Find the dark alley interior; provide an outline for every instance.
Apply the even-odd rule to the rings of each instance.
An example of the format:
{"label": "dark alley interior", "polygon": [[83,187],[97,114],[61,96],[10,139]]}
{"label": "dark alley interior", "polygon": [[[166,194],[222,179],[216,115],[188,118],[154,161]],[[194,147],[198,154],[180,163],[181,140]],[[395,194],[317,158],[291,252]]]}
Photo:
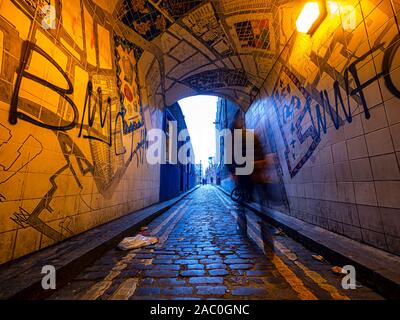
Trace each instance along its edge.
{"label": "dark alley interior", "polygon": [[[400,0],[347,0],[329,1],[247,0],[0,0],[0,300],[210,300],[399,300],[400,294]],[[215,148],[206,163],[194,149],[194,133],[180,100],[200,96],[213,96],[217,102],[213,133],[202,142]],[[208,105],[201,105],[198,114],[210,112]],[[193,113],[194,121],[203,121]]]}

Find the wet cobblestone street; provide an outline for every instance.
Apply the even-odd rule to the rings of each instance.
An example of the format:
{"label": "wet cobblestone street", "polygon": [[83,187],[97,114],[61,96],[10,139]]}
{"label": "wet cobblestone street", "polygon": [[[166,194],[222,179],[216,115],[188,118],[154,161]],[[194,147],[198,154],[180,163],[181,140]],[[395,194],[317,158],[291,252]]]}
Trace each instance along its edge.
{"label": "wet cobblestone street", "polygon": [[341,286],[341,278],[331,272],[332,265],[312,259],[314,253],[261,220],[253,213],[240,207],[214,186],[205,186],[197,190],[175,206],[150,223],[145,233],[159,237],[159,243],[148,247],[125,252],[115,249],[109,251],[67,285],[56,292],[50,299],[115,299],[119,300],[136,299],[213,299],[217,298],[230,299],[301,299],[309,300],[320,299],[378,299],[382,297],[365,287],[361,286],[355,290],[343,290]]}

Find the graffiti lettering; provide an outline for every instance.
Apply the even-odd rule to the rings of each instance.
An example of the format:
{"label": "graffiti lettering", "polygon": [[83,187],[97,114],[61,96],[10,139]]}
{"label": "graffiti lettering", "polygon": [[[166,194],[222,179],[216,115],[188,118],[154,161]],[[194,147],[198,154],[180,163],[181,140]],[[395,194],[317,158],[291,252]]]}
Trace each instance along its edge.
{"label": "graffiti lettering", "polygon": [[[14,90],[12,97],[10,106],[9,121],[12,125],[17,124],[18,117],[19,119],[32,123],[38,126],[53,130],[66,131],[74,128],[78,120],[78,109],[72,100],[68,95],[73,94],[73,86],[67,75],[52,57],[39,47],[33,43],[26,41],[23,44],[21,62],[17,71],[17,77]],[[37,120],[22,112],[18,111],[19,96],[22,80],[25,78],[34,81],[48,88],[57,93],[66,100],[72,109],[74,118],[70,123],[61,118],[61,124],[50,124]],[[39,54],[49,61],[60,73],[66,81],[68,85],[68,89],[64,89],[49,82],[27,71],[28,62],[31,58],[34,51]]]}
{"label": "graffiti lettering", "polygon": [[[327,130],[326,110],[328,109],[332,121],[336,129],[343,125],[343,121],[339,114],[339,104],[343,112],[344,118],[348,123],[352,123],[351,103],[350,98],[356,95],[360,100],[363,107],[365,118],[369,120],[371,116],[364,92],[365,89],[375,82],[384,77],[387,88],[394,96],[400,98],[400,91],[393,83],[390,73],[391,64],[394,60],[394,56],[398,49],[400,42],[398,43],[399,35],[392,42],[390,48],[385,51],[385,58],[383,59],[382,72],[362,83],[359,77],[357,69],[357,65],[366,59],[370,55],[382,48],[383,44],[377,46],[367,53],[361,56],[355,61],[345,70],[344,75],[345,88],[347,104],[342,95],[340,83],[336,80],[333,84],[334,98],[334,110],[333,108],[327,90],[324,90],[319,93],[321,103],[316,103],[314,107],[316,116],[316,119],[311,111],[312,97],[307,94],[305,104],[303,108],[309,115],[312,123],[312,130],[315,130],[315,136],[321,136],[321,130],[326,134]],[[293,108],[301,109],[299,97],[293,95],[290,105],[285,105],[283,109],[283,121],[286,125],[288,119],[293,113]],[[304,111],[295,126],[301,130],[301,123],[304,118]],[[356,85],[355,89],[350,89],[350,76],[353,78]],[[299,141],[303,143],[308,135],[299,135]],[[278,92],[274,94],[275,98],[282,99]]]}
{"label": "graffiti lettering", "polygon": [[[129,119],[132,120],[128,123],[125,119],[126,115],[126,109],[122,107],[122,111],[118,112],[115,121],[115,128],[119,128],[118,124],[121,124],[123,129],[122,131],[124,135],[131,134],[131,148],[129,160],[132,160],[133,156],[136,154],[139,149],[145,146],[145,136],[142,136],[139,143],[134,147],[134,133],[139,129],[144,127],[144,120],[134,121],[134,119]],[[127,151],[125,147],[122,148],[122,152],[117,150],[117,144],[115,144],[115,152],[116,156],[126,154]],[[117,137],[115,134],[114,141],[116,141]]]}
{"label": "graffiti lettering", "polygon": [[400,35],[398,35],[390,42],[389,46],[384,55],[383,62],[382,70],[382,74],[384,78],[385,84],[389,91],[396,97],[400,99],[400,91],[394,84],[391,75],[390,70],[394,60],[395,56],[398,51],[400,44]]}
{"label": "graffiti lettering", "polygon": [[[68,131],[74,128],[78,125],[79,113],[77,107],[69,96],[74,93],[74,88],[71,81],[56,61],[40,48],[33,43],[26,41],[23,46],[21,63],[17,71],[17,78],[10,106],[9,121],[13,125],[17,124],[18,118],[44,128],[57,131]],[[93,84],[90,80],[87,84],[85,100],[80,124],[78,137],[98,141],[106,144],[111,147],[116,138],[112,139],[113,129],[114,129],[115,135],[121,130],[120,123],[122,126],[122,131],[123,135],[127,135],[132,134],[132,142],[134,133],[145,126],[143,118],[139,119],[134,118],[126,119],[126,109],[122,102],[120,110],[116,115],[114,124],[114,128],[112,126],[112,114],[111,105],[113,100],[110,96],[104,100],[101,87],[97,88],[96,95],[94,92]],[[58,116],[57,119],[60,124],[50,123],[36,119],[18,110],[20,87],[24,78],[34,81],[52,90],[57,93],[68,102],[72,109],[74,121],[68,122]],[[65,89],[61,88],[27,71],[28,62],[34,51],[46,58],[62,75],[69,86]],[[106,126],[108,132],[105,138],[104,134],[95,135],[96,129],[104,129]],[[99,112],[99,128],[94,128],[97,112]],[[132,154],[140,148],[144,146],[143,142],[137,146],[132,148]],[[122,153],[116,149],[116,155],[120,155],[126,152],[124,147]],[[83,133],[84,128],[87,128],[88,134]],[[85,119],[87,113],[87,123],[85,126]],[[146,137],[142,137],[142,142]],[[106,107],[103,106],[106,102]]]}
{"label": "graffiti lettering", "polygon": [[[274,108],[278,116],[278,122],[285,146],[285,156],[291,176],[295,176],[311,156],[321,141],[321,135],[328,133],[328,113],[335,129],[337,130],[346,123],[353,123],[352,109],[357,106],[362,106],[366,120],[371,118],[368,102],[364,91],[377,81],[383,78],[385,86],[393,96],[400,99],[400,88],[396,87],[391,71],[395,58],[398,53],[400,44],[400,35],[397,35],[389,44],[385,51],[385,43],[379,43],[366,53],[360,56],[345,69],[342,77],[337,77],[332,86],[333,97],[329,95],[329,89],[319,91],[315,90],[310,93],[292,71],[284,66],[281,73],[288,78],[288,84],[280,78],[277,83],[271,99]],[[359,75],[358,66],[378,51],[382,51],[384,55],[381,67],[381,72],[377,72],[374,76],[368,79],[361,80]],[[296,143],[295,136],[302,145],[311,137],[312,142],[301,158],[297,159],[294,150]],[[283,126],[288,125],[290,119],[294,117],[296,109],[299,110],[297,119],[292,122],[291,129],[292,137],[287,137]],[[294,94],[291,84],[295,86],[300,94]],[[290,153],[296,163],[292,167]],[[302,124],[309,123],[305,130]],[[350,87],[352,79],[354,88]],[[284,103],[290,101],[289,105]]]}
{"label": "graffiti lettering", "polygon": [[107,97],[107,106],[103,117],[103,102],[102,91],[100,87],[97,90],[97,98],[92,109],[93,84],[90,80],[87,85],[87,89],[81,123],[79,132],[78,137],[82,137],[83,126],[85,117],[86,109],[88,109],[88,125],[89,129],[93,127],[96,115],[97,106],[99,106],[100,120],[100,126],[103,130],[106,124],[107,116],[109,113],[109,135],[108,140],[103,139],[89,134],[87,135],[83,135],[83,139],[84,138],[95,140],[103,142],[111,147],[112,145],[112,130],[111,107],[111,97]]}

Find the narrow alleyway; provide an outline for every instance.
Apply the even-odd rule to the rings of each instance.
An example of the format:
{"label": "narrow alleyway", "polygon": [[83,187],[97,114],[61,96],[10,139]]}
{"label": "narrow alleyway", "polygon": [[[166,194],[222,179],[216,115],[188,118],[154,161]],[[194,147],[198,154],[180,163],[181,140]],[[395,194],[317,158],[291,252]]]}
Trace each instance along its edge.
{"label": "narrow alleyway", "polygon": [[116,249],[111,250],[67,285],[56,292],[50,299],[119,299],[208,299],[213,298],[238,299],[380,299],[381,297],[369,289],[360,285],[356,290],[343,290],[341,286],[341,278],[332,274],[330,263],[317,261],[312,258],[313,253],[301,245],[259,219],[254,213],[241,208],[217,188],[212,186],[206,186],[198,189],[177,205],[149,224],[146,232],[158,236],[160,240],[158,244],[145,248],[128,252],[123,252]]}

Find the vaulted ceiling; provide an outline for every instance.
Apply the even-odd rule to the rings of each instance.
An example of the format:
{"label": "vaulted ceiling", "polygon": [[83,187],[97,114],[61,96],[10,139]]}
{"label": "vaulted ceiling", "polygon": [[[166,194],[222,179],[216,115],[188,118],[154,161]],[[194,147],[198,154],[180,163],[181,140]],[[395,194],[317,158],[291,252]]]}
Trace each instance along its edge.
{"label": "vaulted ceiling", "polygon": [[[277,0],[213,0],[209,1],[201,0],[97,0],[96,3],[115,17],[125,37],[156,57],[159,66],[160,80],[155,77],[151,84],[156,95],[163,98],[165,104],[171,104],[183,97],[200,94],[213,94],[230,99],[246,110],[264,82],[279,53],[280,49],[287,39],[291,30],[285,30],[281,25],[284,19],[291,21],[291,17],[283,17],[281,8],[298,7],[299,1],[294,6],[293,1]],[[287,29],[293,29],[293,23],[288,23]],[[152,64],[149,59],[146,64]]]}

